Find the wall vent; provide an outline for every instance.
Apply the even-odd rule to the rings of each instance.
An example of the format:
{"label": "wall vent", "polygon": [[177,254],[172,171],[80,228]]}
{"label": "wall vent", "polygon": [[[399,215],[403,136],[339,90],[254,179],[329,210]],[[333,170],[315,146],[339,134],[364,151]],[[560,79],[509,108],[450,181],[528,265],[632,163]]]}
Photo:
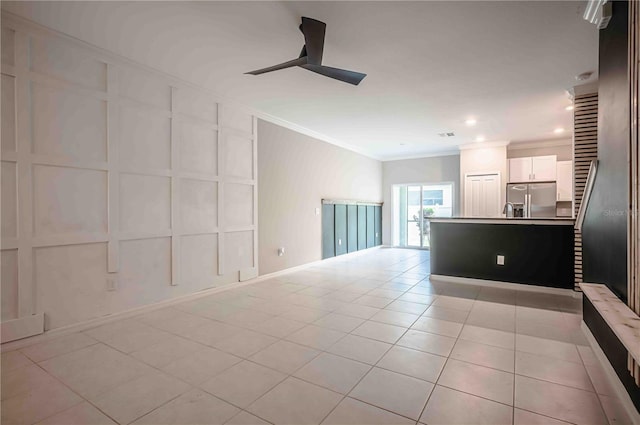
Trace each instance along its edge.
{"label": "wall vent", "polygon": [[437,134],[441,137],[454,137],[455,135],[455,133],[453,132],[445,132]]}

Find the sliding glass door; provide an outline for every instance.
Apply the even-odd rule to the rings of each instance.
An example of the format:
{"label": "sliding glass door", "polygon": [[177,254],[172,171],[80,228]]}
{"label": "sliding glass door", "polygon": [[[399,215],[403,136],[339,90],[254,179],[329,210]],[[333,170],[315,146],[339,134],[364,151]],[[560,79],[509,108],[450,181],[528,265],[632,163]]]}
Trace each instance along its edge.
{"label": "sliding glass door", "polygon": [[423,247],[423,241],[422,230],[424,226],[420,212],[422,208],[420,195],[421,193],[421,186],[406,186],[407,196],[406,220],[407,234],[406,246],[413,247]]}
{"label": "sliding glass door", "polygon": [[453,213],[453,183],[438,183],[432,184],[398,185],[393,187],[393,204],[394,211],[393,242],[395,246],[421,248],[430,248],[430,227],[429,218],[434,217],[451,217]]}

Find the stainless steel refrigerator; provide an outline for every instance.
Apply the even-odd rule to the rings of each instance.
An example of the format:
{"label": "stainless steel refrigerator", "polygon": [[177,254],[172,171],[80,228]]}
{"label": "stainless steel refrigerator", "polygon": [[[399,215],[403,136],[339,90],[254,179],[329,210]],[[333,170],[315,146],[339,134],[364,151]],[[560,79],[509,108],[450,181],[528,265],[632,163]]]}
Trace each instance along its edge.
{"label": "stainless steel refrigerator", "polygon": [[555,182],[543,182],[539,183],[513,183],[507,185],[507,201],[516,204],[522,204],[524,213],[524,217],[556,217],[556,195],[557,191]]}

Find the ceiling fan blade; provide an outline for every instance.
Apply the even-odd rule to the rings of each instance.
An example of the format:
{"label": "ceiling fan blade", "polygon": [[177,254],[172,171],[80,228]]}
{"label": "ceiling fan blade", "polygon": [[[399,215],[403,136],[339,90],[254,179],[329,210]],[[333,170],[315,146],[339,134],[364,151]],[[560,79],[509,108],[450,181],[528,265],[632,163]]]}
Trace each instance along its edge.
{"label": "ceiling fan blade", "polygon": [[247,72],[244,74],[258,75],[269,72],[296,66],[301,66],[307,64],[307,57],[303,56],[280,64],[269,67]]}
{"label": "ceiling fan blade", "polygon": [[308,63],[316,65],[321,65],[323,53],[324,41],[325,39],[326,23],[310,18],[302,17],[302,24],[300,25],[300,29],[303,33],[305,38],[305,46],[308,58]]}
{"label": "ceiling fan blade", "polygon": [[326,29],[326,23],[307,17],[302,17],[302,22],[299,27],[305,38],[305,42],[298,58],[284,63],[246,73],[246,74],[257,75],[296,66],[302,67],[310,71],[357,86],[366,76],[366,74],[348,70],[324,66],[322,64],[323,53]]}
{"label": "ceiling fan blade", "polygon": [[303,68],[316,73],[335,79],[354,85],[358,85],[366,76],[366,74],[348,70],[319,65],[309,64],[304,65],[299,65]]}

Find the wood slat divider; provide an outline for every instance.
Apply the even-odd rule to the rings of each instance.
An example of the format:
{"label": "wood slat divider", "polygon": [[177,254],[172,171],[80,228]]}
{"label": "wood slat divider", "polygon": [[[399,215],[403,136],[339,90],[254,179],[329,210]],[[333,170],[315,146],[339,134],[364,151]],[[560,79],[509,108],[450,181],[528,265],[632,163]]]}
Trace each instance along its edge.
{"label": "wood slat divider", "polygon": [[[575,96],[574,105],[574,204],[576,216],[582,201],[588,173],[591,161],[597,159],[597,127],[598,93]],[[582,239],[581,234],[575,230],[574,245],[575,260],[574,261],[575,289],[580,290],[579,285],[583,278],[582,267]]]}

